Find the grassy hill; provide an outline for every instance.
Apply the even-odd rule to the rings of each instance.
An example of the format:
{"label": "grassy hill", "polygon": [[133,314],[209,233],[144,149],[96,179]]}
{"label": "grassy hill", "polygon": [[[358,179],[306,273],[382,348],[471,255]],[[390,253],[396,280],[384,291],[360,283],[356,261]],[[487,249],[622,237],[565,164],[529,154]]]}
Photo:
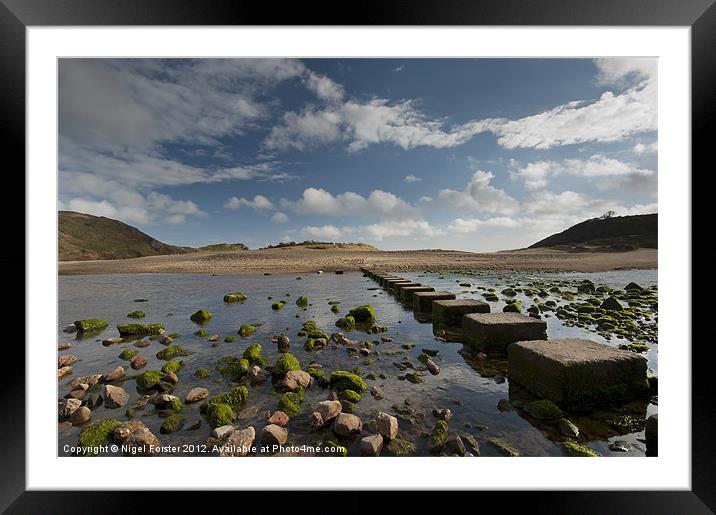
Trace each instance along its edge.
{"label": "grassy hill", "polygon": [[242,243],[220,243],[218,244],[212,244],[200,247],[196,250],[206,252],[229,251],[242,251],[249,250],[249,247]]}
{"label": "grassy hill", "polygon": [[560,248],[577,251],[582,250],[612,250],[619,251],[640,248],[658,248],[658,214],[653,214],[590,219],[575,225],[557,234],[552,235],[530,246],[529,248],[541,248],[545,247]]}
{"label": "grassy hill", "polygon": [[166,254],[178,254],[196,251],[192,247],[182,247],[166,244],[151,237],[135,228],[117,220],[69,211],[59,211],[58,215],[59,253],[59,261],[109,259],[119,259]]}

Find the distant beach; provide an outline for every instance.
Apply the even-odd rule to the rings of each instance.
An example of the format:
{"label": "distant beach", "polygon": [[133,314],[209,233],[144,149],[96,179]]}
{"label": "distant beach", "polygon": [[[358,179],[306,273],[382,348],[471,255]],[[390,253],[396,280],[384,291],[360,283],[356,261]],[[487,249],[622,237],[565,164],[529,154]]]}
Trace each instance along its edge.
{"label": "distant beach", "polygon": [[625,252],[569,252],[546,249],[532,249],[506,252],[478,253],[445,250],[379,251],[335,249],[319,249],[287,247],[245,251],[211,252],[143,257],[133,259],[59,262],[60,275],[100,274],[173,273],[197,274],[202,273],[222,275],[268,273],[303,273],[320,271],[357,270],[361,267],[399,271],[444,270],[522,270],[594,272],[623,269],[645,269],[658,268],[657,249],[641,249]]}

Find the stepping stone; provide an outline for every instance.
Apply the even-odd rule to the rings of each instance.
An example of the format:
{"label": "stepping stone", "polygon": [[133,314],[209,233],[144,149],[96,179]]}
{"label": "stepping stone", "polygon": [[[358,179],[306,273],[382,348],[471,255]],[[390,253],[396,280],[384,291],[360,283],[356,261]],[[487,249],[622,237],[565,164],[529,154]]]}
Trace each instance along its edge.
{"label": "stepping stone", "polygon": [[416,312],[432,313],[432,302],[438,300],[450,300],[456,298],[454,294],[444,291],[431,291],[427,292],[419,292],[413,293],[413,307]]}
{"label": "stepping stone", "polygon": [[430,292],[435,291],[433,287],[425,286],[408,286],[400,288],[400,297],[401,301],[408,303],[412,303],[413,299],[413,294],[417,292]]}
{"label": "stepping stone", "polygon": [[483,301],[471,299],[456,299],[452,300],[435,300],[432,307],[433,323],[447,327],[461,327],[462,323],[462,318],[465,314],[476,313],[490,313],[490,305]]}
{"label": "stepping stone", "polygon": [[470,346],[476,351],[492,354],[504,355],[509,344],[519,341],[530,340],[543,340],[547,339],[546,330],[546,322],[518,313],[471,313],[463,316],[462,324],[464,343]]}
{"label": "stepping stone", "polygon": [[387,285],[387,281],[392,280],[402,280],[402,278],[396,276],[390,275],[386,276],[382,276],[379,281],[379,283],[382,287],[386,287]]}
{"label": "stepping stone", "polygon": [[402,284],[400,283],[406,284],[411,283],[411,281],[401,278],[394,279],[390,278],[392,279],[387,279],[385,282],[385,288],[389,290],[394,288],[396,284]]}
{"label": "stepping stone", "polygon": [[520,341],[508,346],[509,378],[523,386],[539,397],[548,399],[563,407],[570,409],[584,408],[648,396],[650,391],[646,378],[647,360],[633,352],[626,351],[585,339]]}
{"label": "stepping stone", "polygon": [[396,297],[400,297],[401,292],[403,288],[408,287],[415,287],[422,286],[420,283],[410,282],[406,283],[399,283],[395,284],[393,289]]}

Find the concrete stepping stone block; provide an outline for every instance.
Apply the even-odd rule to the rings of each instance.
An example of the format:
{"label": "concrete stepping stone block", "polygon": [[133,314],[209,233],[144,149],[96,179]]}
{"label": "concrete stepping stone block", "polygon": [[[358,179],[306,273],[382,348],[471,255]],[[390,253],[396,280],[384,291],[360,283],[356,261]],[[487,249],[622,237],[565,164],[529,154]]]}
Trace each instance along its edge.
{"label": "concrete stepping stone block", "polygon": [[489,354],[498,354],[505,355],[509,344],[519,341],[530,340],[543,340],[547,338],[546,331],[546,322],[518,313],[472,313],[462,316],[462,326],[464,343],[477,351]]}
{"label": "concrete stepping stone block", "polygon": [[433,323],[447,327],[462,327],[462,317],[467,314],[474,313],[490,313],[490,305],[484,301],[473,299],[454,299],[450,300],[435,300],[432,307]]}
{"label": "concrete stepping stone block", "polygon": [[401,301],[408,303],[412,303],[413,299],[413,294],[419,292],[431,292],[436,290],[432,287],[428,286],[408,286],[400,288],[400,297]]}
{"label": "concrete stepping stone block", "polygon": [[431,313],[433,301],[438,300],[448,300],[457,298],[454,294],[444,291],[430,291],[428,292],[419,292],[413,293],[413,305],[414,311],[425,313]]}

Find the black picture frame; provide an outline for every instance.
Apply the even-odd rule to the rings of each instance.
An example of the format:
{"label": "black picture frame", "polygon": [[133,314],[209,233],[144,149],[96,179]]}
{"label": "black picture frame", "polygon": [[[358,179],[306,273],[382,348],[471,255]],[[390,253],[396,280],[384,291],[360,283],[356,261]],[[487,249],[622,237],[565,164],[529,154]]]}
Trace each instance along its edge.
{"label": "black picture frame", "polygon": [[[0,124],[4,129],[4,166],[14,163],[15,170],[25,169],[25,29],[34,26],[135,25],[412,25],[687,26],[691,28],[692,116],[692,164],[706,168],[712,122],[716,113],[716,0],[550,0],[436,1],[376,0],[355,2],[350,6],[324,1],[281,3],[216,0],[0,0],[0,59],[3,78],[0,82]],[[692,491],[523,492],[479,492],[481,506],[486,500],[504,504],[508,494],[510,505],[522,500],[536,513],[710,513],[716,510],[715,466],[716,450],[713,434],[713,393],[716,381],[710,367],[708,345],[692,345]],[[45,513],[124,513],[142,506],[135,493],[113,492],[25,492],[25,412],[33,402],[25,397],[25,353],[22,344],[6,344],[3,362],[14,364],[0,375],[5,416],[0,428],[0,510],[20,514]],[[7,270],[25,269],[24,227],[16,224],[6,232],[16,243],[1,259]],[[157,501],[179,511],[189,496],[197,492],[156,493]],[[368,507],[364,497],[355,492],[342,494],[341,503],[355,510]],[[24,180],[21,174],[14,173],[16,184],[11,185],[13,197],[24,199]],[[311,493],[291,493],[292,504],[310,506]],[[411,501],[423,504],[426,493],[412,494],[403,508],[407,509]],[[692,267],[705,263],[709,255],[693,253]],[[229,500],[229,494],[212,493],[214,506]],[[690,170],[681,170],[685,180],[693,177]],[[668,343],[685,347],[690,341]],[[265,500],[267,509],[277,501]]]}

